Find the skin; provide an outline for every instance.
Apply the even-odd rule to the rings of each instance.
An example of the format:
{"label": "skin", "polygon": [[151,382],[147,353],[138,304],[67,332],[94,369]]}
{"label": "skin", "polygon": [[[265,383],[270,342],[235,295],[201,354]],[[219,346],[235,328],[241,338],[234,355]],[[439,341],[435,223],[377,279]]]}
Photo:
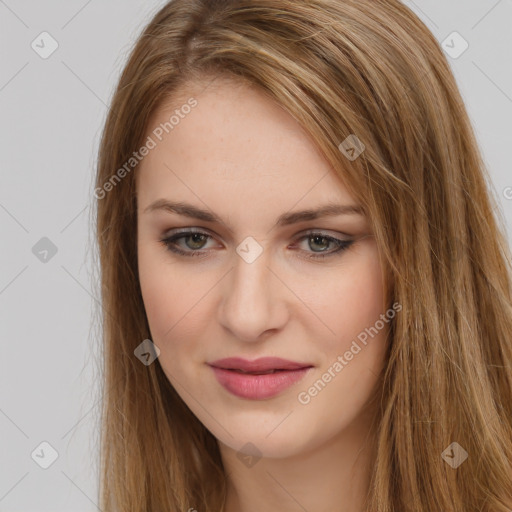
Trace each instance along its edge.
{"label": "skin", "polygon": [[[328,202],[357,205],[351,195],[296,121],[258,89],[220,77],[208,86],[191,84],[152,114],[147,135],[193,95],[199,104],[144,158],[137,172],[139,279],[153,342],[160,348],[159,362],[172,385],[199,420],[216,437],[229,478],[226,512],[303,512],[362,511],[374,453],[369,431],[372,408],[365,406],[376,387],[385,360],[387,323],[308,404],[299,403],[298,394],[308,390],[350,347],[357,335],[374,324],[384,312],[383,279],[376,242],[366,217],[352,214],[319,218],[284,227],[273,227],[280,214],[317,207]],[[234,355],[251,360],[268,355],[312,364],[314,368],[300,381],[273,398],[251,401],[232,395],[219,384],[207,362]],[[157,199],[186,202],[216,213],[227,225],[189,218],[163,210],[144,211]],[[174,243],[187,252],[203,251],[206,257],[189,257],[171,253],[160,240],[178,228],[195,228],[211,237],[206,239],[182,238]],[[250,235],[264,250],[256,260],[249,264],[235,252],[238,245]],[[250,441],[262,455],[249,467],[237,454]],[[337,246],[321,238],[326,235],[342,240],[356,239],[348,249],[333,254]],[[321,231],[320,238],[308,239],[305,230]],[[312,260],[308,256],[331,252],[324,260]]]}

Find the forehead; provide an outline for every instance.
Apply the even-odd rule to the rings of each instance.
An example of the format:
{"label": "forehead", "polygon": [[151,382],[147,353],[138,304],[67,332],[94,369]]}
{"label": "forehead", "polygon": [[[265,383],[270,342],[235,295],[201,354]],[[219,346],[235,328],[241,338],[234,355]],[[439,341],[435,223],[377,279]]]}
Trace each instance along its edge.
{"label": "forehead", "polygon": [[[320,200],[349,204],[354,200],[310,138],[294,118],[259,88],[224,78],[219,78],[212,81],[190,84],[182,88],[155,111],[149,121],[146,136],[152,138],[155,145],[143,159],[137,170],[137,192],[141,206],[160,198],[164,198],[201,201],[217,212],[228,211],[230,207],[248,209],[261,203],[268,210],[279,214],[299,203],[303,207],[315,206]],[[196,104],[191,108],[183,106]]]}

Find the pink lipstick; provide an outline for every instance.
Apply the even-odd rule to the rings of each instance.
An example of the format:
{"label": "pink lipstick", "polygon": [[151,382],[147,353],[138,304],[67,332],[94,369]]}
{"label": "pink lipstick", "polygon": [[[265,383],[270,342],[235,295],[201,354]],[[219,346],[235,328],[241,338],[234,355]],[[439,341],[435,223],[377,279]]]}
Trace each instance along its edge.
{"label": "pink lipstick", "polygon": [[309,363],[300,363],[273,357],[266,357],[251,361],[236,357],[222,359],[209,363],[219,383],[227,390],[236,396],[247,399],[260,400],[273,397],[302,379],[313,366]]}

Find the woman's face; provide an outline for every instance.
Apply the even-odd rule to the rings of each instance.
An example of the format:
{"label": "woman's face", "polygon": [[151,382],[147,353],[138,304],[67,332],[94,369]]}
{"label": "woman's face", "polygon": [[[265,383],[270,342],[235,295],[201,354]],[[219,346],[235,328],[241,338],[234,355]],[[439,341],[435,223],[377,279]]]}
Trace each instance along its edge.
{"label": "woman's face", "polygon": [[[317,447],[356,426],[383,365],[389,317],[383,307],[383,284],[376,243],[367,219],[356,211],[358,205],[294,119],[259,91],[220,78],[206,88],[197,86],[183,91],[180,100],[159,109],[150,120],[147,143],[150,148],[137,171],[139,282],[153,341],[160,350],[159,362],[172,385],[195,415],[222,444],[237,451],[251,442],[264,457],[286,457]],[[272,357],[295,363],[298,369],[283,369],[287,364],[270,361],[264,368],[282,370],[268,375],[242,374],[239,361],[215,363],[220,367],[236,369],[214,369],[211,364],[226,358],[241,358],[248,361]],[[341,213],[316,216],[310,213],[329,205],[339,205]],[[162,206],[164,202],[181,204],[181,214]],[[246,366],[248,373],[264,367]]]}

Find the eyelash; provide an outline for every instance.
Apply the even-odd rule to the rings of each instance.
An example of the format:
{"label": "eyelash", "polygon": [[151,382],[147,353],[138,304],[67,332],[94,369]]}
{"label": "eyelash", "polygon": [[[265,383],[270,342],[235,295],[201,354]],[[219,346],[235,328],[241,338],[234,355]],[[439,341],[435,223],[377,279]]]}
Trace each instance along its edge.
{"label": "eyelash", "polygon": [[[161,239],[160,241],[166,249],[174,253],[187,257],[204,257],[207,251],[197,250],[193,250],[185,251],[177,247],[175,242],[180,239],[188,237],[195,234],[203,235],[209,238],[214,238],[210,235],[200,231],[182,231]],[[340,255],[354,243],[354,240],[342,240],[329,236],[323,234],[323,233],[312,231],[297,239],[295,242],[311,238],[320,237],[330,242],[337,244],[338,248],[327,253],[313,253],[313,255],[304,256],[308,259],[315,260],[321,260],[336,255]]]}

